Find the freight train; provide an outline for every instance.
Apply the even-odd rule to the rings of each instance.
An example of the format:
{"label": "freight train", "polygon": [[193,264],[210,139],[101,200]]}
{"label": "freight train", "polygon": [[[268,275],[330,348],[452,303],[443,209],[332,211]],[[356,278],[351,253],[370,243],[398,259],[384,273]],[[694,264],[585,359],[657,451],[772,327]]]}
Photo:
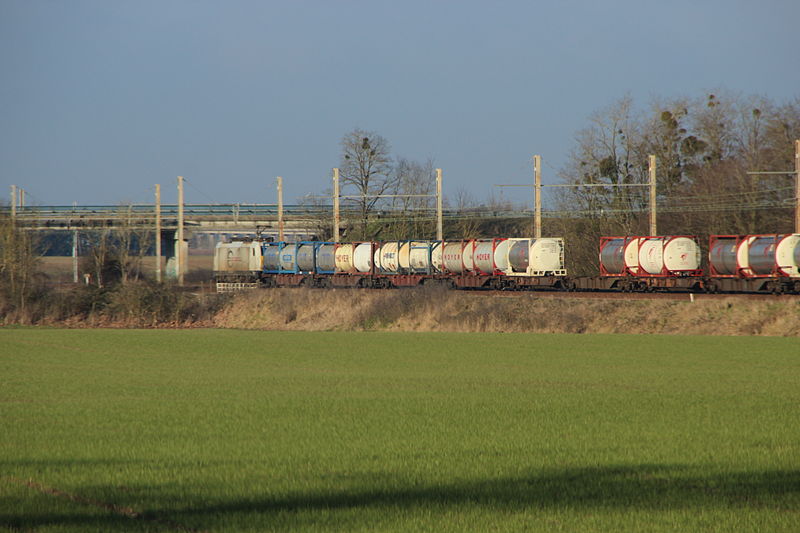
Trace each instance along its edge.
{"label": "freight train", "polygon": [[599,275],[570,277],[565,266],[565,246],[563,238],[503,238],[436,241],[415,240],[341,243],[306,241],[293,243],[244,240],[216,244],[214,260],[214,275],[218,292],[247,288],[283,286],[377,288],[410,287],[435,285],[461,289],[603,291],[663,291],[800,294],[800,234],[770,234],[766,235],[711,235],[705,268],[698,239],[689,235],[655,236],[621,236],[601,237],[599,247]]}

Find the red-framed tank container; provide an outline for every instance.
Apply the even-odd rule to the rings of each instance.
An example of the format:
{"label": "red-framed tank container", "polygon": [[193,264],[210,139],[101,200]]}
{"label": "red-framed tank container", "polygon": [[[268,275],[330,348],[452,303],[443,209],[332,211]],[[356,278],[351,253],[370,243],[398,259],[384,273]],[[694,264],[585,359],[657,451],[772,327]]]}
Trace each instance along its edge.
{"label": "red-framed tank container", "polygon": [[[599,256],[600,275],[608,277],[622,277],[636,275],[636,273],[631,272],[625,260],[625,251],[627,247],[634,239],[638,239],[640,237],[622,236],[601,236],[599,246]],[[621,261],[621,268],[615,269],[620,271],[610,271],[607,267],[609,261],[604,259],[603,255],[605,250],[614,241],[622,241],[622,245],[618,251],[614,252],[611,258],[614,261]],[[637,264],[638,262],[638,248],[637,250]],[[607,251],[610,255],[613,252]]]}
{"label": "red-framed tank container", "polygon": [[[634,235],[626,236],[601,237],[599,259],[601,276],[616,277],[624,277],[629,276],[643,278],[672,277],[693,277],[702,276],[703,272],[698,255],[699,246],[697,237],[692,235],[675,235],[653,236]],[[668,246],[679,239],[684,239],[693,242],[695,249],[690,251],[698,258],[697,267],[683,269],[669,268],[665,259],[664,254]],[[659,272],[651,272],[641,262],[641,250],[644,245],[655,240],[659,240],[661,256]],[[625,260],[625,253],[629,245],[636,242],[636,262],[635,271]],[[604,259],[604,252],[611,245],[612,241],[622,241],[623,245],[618,251],[614,252],[609,250]],[[616,268],[612,271],[608,269],[610,259],[615,262],[613,266],[619,266],[618,261],[622,260],[622,268]]]}
{"label": "red-framed tank container", "polygon": [[[741,277],[738,255],[739,247],[743,241],[744,236],[740,235],[709,235],[708,262],[708,267],[709,275],[713,277],[728,278],[732,278]],[[723,247],[733,245],[732,258],[724,256],[727,254]]]}
{"label": "red-framed tank container", "polygon": [[[474,248],[473,243],[476,239],[462,239],[460,240],[454,240],[442,241],[442,273],[460,276],[466,275],[471,272],[472,268],[468,273],[467,271],[466,264],[464,260],[466,250],[468,249],[468,253],[472,254]],[[447,262],[452,262],[452,259],[448,259],[446,251],[447,246],[454,244],[458,244],[460,248],[460,260],[461,272],[456,272],[447,266]]]}
{"label": "red-framed tank container", "polygon": [[[476,239],[473,241],[472,252],[473,267],[472,271],[474,275],[482,275],[486,276],[499,275],[504,275],[505,273],[497,267],[496,258],[496,252],[498,245],[507,240],[507,238],[494,238],[490,239]],[[490,271],[485,270],[478,267],[475,255],[476,250],[480,244],[486,244],[491,242],[491,259],[492,267]]]}
{"label": "red-framed tank container", "polygon": [[[761,278],[792,277],[783,270],[791,265],[778,265],[778,248],[785,239],[795,237],[796,234],[786,233],[762,234],[740,235],[736,253],[737,265],[737,275],[744,278]],[[747,265],[741,264],[742,246],[746,246]],[[754,247],[758,266],[754,265],[752,254]]]}
{"label": "red-framed tank container", "polygon": [[[335,259],[336,264],[336,255],[341,248],[345,246],[352,246],[352,261],[351,259],[352,268],[346,271],[339,270],[337,266],[335,275],[373,276],[376,272],[376,266],[374,260],[374,255],[379,243],[372,241],[356,241],[348,243],[336,243],[334,251]],[[357,246],[369,243],[370,247],[370,255],[369,257],[370,269],[364,273],[355,268],[355,251]]]}
{"label": "red-framed tank container", "polygon": [[[637,255],[638,277],[698,277],[703,275],[703,270],[701,267],[701,259],[699,243],[696,235],[666,235],[662,236],[642,236],[634,237],[639,239]],[[696,267],[690,268],[669,268],[665,257],[665,253],[668,247],[679,239],[685,239],[693,243],[694,249],[690,251],[697,259],[697,263]],[[648,272],[641,262],[641,251],[646,242],[652,240],[660,240],[661,254],[661,267],[658,273]]]}

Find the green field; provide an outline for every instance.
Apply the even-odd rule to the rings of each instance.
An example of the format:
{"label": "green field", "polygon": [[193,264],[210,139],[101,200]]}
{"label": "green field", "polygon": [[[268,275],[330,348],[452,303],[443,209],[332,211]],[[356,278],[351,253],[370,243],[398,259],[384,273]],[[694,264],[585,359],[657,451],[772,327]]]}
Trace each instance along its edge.
{"label": "green field", "polygon": [[13,531],[570,531],[799,531],[800,521],[800,342],[792,338],[563,335],[255,332],[226,330],[88,330],[0,329],[0,530]]}

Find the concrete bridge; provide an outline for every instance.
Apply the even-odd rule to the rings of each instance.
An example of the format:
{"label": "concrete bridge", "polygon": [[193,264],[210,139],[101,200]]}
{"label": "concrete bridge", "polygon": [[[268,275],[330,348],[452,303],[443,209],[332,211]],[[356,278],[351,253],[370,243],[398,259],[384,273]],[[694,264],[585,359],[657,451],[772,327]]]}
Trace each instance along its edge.
{"label": "concrete bridge", "polygon": [[[279,240],[282,210],[284,240],[291,241],[316,239],[321,228],[332,227],[334,218],[334,207],[329,205],[240,204],[183,204],[183,234],[181,240],[179,204],[161,204],[158,216],[156,204],[144,204],[81,206],[34,206],[14,205],[0,209],[14,218],[17,227],[32,231],[49,231],[71,233],[74,270],[77,278],[77,258],[80,233],[104,230],[126,230],[157,233],[157,255],[166,258],[166,276],[181,279],[181,269],[185,272],[190,240],[199,248],[213,249],[216,243],[229,237],[258,235]],[[483,207],[464,210],[442,209],[444,219],[455,220],[462,218],[531,218],[531,212],[498,210]],[[391,208],[373,211],[372,217],[390,219],[398,213]],[[341,221],[358,217],[355,212],[343,211]],[[428,213],[418,212],[417,215],[436,217],[435,209]],[[179,267],[181,254],[183,267]]]}
{"label": "concrete bridge", "polygon": [[[179,225],[179,209],[177,204],[161,204],[158,219],[156,205],[76,206],[15,206],[3,209],[14,218],[16,227],[31,231],[44,231],[65,232],[65,237],[71,233],[73,257],[76,265],[80,233],[104,230],[127,230],[141,232],[155,232],[160,229],[160,245],[157,254],[166,258],[166,272],[168,277],[180,278],[178,267]],[[184,258],[188,253],[188,241],[192,240],[203,247],[213,248],[217,241],[233,236],[259,235],[278,240],[280,231],[279,206],[270,204],[185,204],[183,208],[183,240]],[[326,220],[332,220],[332,210],[330,206],[284,205],[283,210],[283,237],[288,240],[307,240],[312,238]]]}

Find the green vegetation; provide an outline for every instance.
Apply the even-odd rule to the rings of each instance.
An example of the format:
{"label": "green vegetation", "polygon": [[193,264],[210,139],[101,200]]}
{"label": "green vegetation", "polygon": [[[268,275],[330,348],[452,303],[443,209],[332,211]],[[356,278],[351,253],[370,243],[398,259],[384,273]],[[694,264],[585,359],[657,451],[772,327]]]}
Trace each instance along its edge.
{"label": "green vegetation", "polygon": [[800,427],[795,413],[800,400],[800,363],[795,339],[763,338],[503,334],[262,332],[225,330],[58,330],[13,328],[0,331],[0,527],[10,531],[517,531],[796,531],[800,509]]}

